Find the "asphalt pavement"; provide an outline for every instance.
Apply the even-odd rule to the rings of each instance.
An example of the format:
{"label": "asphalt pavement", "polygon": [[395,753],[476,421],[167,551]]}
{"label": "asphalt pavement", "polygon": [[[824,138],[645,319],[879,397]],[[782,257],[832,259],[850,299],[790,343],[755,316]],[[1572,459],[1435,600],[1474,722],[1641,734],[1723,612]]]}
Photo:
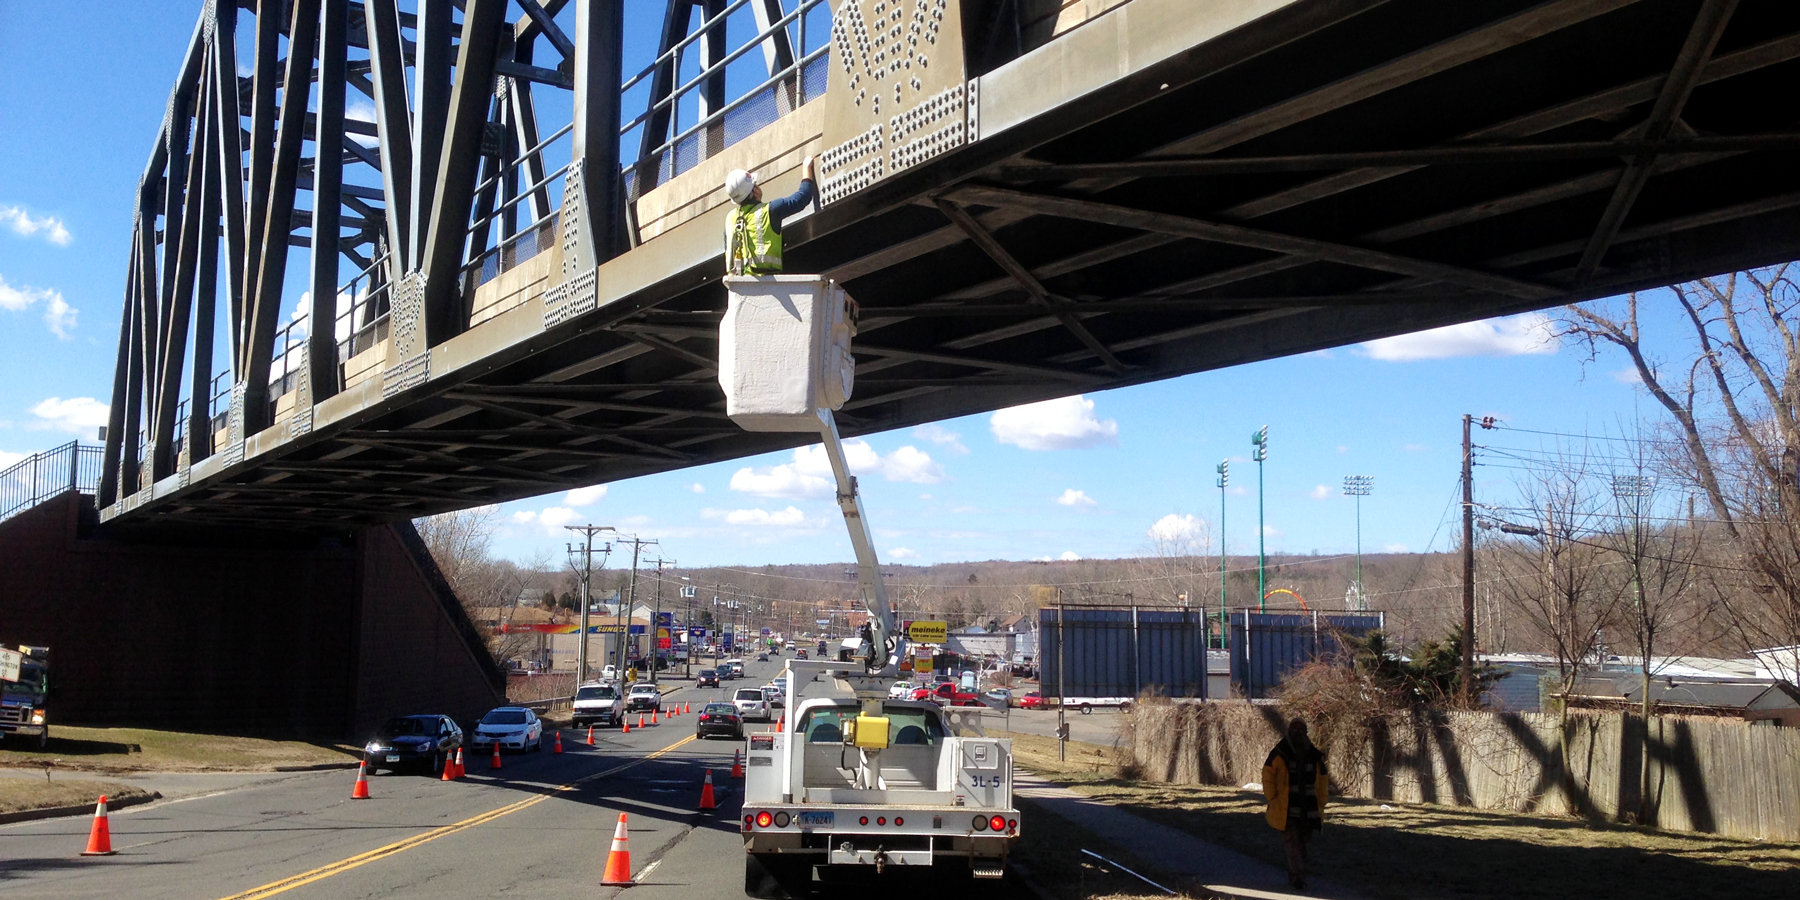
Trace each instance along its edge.
{"label": "asphalt pavement", "polygon": [[[339,770],[218,779],[160,779],[176,796],[109,816],[114,857],[81,857],[92,820],[85,815],[0,826],[0,881],[9,895],[48,900],[126,897],[148,900],[223,900],[361,898],[613,897],[623,889],[599,885],[619,813],[627,813],[635,900],[737,900],[742,897],[743,851],[739,830],[740,788],[729,772],[736,741],[694,739],[695,720],[704,701],[727,699],[738,687],[762,685],[781,672],[777,660],[747,665],[747,678],[699,690],[686,681],[669,699],[689,704],[692,714],[629,732],[597,728],[595,747],[584,744],[586,729],[563,731],[565,754],[555,755],[548,731],[543,752],[505,754],[501,769],[491,771],[487,757],[468,756],[466,779],[447,783],[420,774],[383,772],[370,778],[371,800],[350,800],[355,771]],[[713,769],[717,810],[697,810],[705,769]],[[1023,889],[1011,879],[983,890],[984,898],[1024,898]],[[855,896],[918,896],[916,888],[892,878],[896,890],[854,890]],[[772,726],[750,723],[751,732]]]}

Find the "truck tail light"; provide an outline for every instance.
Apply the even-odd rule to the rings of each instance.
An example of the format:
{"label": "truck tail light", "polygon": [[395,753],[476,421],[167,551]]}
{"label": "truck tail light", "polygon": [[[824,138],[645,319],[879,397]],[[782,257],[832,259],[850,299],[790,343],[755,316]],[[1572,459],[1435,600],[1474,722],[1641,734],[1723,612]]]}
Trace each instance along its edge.
{"label": "truck tail light", "polygon": [[747,831],[753,824],[754,820],[754,816],[750,815],[746,815],[744,818],[744,826]]}
{"label": "truck tail light", "polygon": [[897,827],[903,826],[905,820],[901,817],[896,817],[893,824]]}
{"label": "truck tail light", "polygon": [[767,828],[773,823],[773,816],[767,811],[762,811],[757,814],[756,819],[756,823],[757,827]]}
{"label": "truck tail light", "polygon": [[775,819],[776,826],[784,828],[788,826],[791,820],[790,814],[784,811],[776,814]]}
{"label": "truck tail light", "polygon": [[1006,826],[1006,818],[996,815],[991,818],[988,823],[989,827],[995,831],[1002,831]]}
{"label": "truck tail light", "polygon": [[867,816],[863,816],[859,818],[859,824],[863,826],[867,826],[869,824],[869,820]]}
{"label": "truck tail light", "polygon": [[976,831],[983,831],[987,829],[988,825],[988,819],[980,815],[976,815],[973,819],[972,826]]}

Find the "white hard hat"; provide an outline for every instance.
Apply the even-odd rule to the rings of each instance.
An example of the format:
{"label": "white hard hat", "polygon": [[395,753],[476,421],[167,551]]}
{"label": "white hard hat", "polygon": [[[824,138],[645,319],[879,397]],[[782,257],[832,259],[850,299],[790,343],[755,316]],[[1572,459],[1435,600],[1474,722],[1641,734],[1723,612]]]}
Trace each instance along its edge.
{"label": "white hard hat", "polygon": [[742,204],[749,200],[752,192],[756,185],[755,177],[745,170],[737,169],[730,172],[726,178],[725,185],[728,195],[734,203]]}

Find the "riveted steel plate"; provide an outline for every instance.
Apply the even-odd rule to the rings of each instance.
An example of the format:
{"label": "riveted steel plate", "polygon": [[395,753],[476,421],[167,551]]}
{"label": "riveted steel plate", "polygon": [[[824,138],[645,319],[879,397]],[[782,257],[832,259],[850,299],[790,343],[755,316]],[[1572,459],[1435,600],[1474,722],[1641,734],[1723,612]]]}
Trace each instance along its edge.
{"label": "riveted steel plate", "polygon": [[825,152],[821,158],[821,203],[829,204],[967,142],[965,65],[962,50],[961,3],[942,0],[848,0],[834,4],[831,59],[824,133]]}

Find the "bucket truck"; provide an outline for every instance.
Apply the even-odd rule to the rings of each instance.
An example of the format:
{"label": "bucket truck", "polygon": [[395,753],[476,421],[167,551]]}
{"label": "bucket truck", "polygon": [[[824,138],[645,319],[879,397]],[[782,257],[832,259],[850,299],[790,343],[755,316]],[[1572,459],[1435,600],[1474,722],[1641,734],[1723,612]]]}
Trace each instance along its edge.
{"label": "bucket truck", "polygon": [[[756,898],[798,897],[811,891],[816,868],[856,868],[882,875],[891,867],[924,867],[946,877],[1000,878],[1021,824],[1012,802],[1012,753],[1010,740],[956,735],[943,710],[935,703],[887,698],[906,648],[889,602],[861,495],[845,454],[833,412],[849,398],[853,385],[854,304],[836,283],[812,276],[727,277],[729,300],[721,326],[719,378],[727,396],[727,414],[746,430],[816,433],[834,474],[837,499],[855,552],[860,593],[869,615],[850,661],[788,659],[783,679],[788,712],[778,731],[749,735],[741,825],[746,851],[745,893]],[[834,695],[795,700],[803,685],[828,680],[838,688]]]}

